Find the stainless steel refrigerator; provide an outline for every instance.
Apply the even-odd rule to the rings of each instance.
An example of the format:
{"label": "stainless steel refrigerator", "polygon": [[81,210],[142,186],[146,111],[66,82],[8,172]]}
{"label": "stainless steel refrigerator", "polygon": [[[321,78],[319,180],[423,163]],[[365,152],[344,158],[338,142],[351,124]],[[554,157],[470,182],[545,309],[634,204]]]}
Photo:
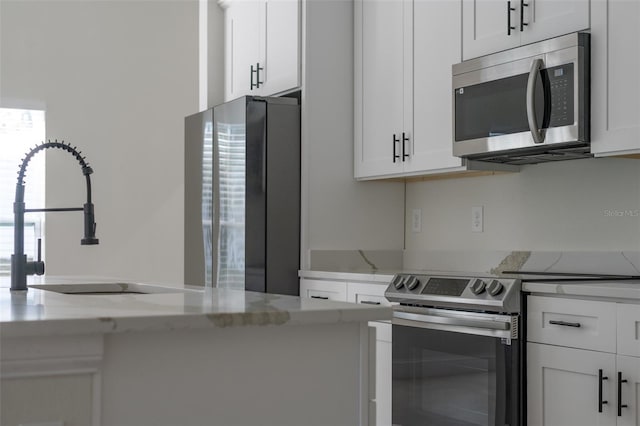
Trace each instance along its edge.
{"label": "stainless steel refrigerator", "polygon": [[300,109],[297,98],[254,97],[248,95],[185,118],[185,284],[237,289],[282,294],[299,295],[298,275],[300,252]]}

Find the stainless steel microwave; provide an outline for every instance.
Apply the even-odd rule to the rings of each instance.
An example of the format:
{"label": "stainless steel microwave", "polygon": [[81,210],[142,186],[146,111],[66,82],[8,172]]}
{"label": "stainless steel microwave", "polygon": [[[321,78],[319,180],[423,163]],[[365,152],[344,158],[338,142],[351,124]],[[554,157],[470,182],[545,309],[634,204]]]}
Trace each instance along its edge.
{"label": "stainless steel microwave", "polygon": [[590,35],[586,33],[574,33],[567,35],[520,47],[456,64],[452,66],[453,100],[453,154],[468,159],[511,164],[527,164],[590,157]]}

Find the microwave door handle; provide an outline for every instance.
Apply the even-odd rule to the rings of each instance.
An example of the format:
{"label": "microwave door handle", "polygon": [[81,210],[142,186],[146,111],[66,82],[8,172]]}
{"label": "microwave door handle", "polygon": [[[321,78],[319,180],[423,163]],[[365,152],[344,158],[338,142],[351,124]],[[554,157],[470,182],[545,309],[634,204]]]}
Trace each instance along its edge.
{"label": "microwave door handle", "polygon": [[543,65],[543,60],[538,58],[533,61],[529,74],[527,86],[526,99],[527,113],[529,128],[535,143],[539,144],[544,142],[544,134],[542,130],[538,129],[536,109],[535,108],[535,94],[537,78],[539,72]]}

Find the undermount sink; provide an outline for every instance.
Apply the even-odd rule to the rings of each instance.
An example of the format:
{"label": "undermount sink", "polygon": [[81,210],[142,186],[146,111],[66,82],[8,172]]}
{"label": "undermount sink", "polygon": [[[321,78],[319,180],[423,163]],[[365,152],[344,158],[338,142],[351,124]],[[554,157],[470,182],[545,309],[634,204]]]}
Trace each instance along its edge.
{"label": "undermount sink", "polygon": [[78,283],[56,284],[31,285],[28,287],[32,288],[70,295],[103,295],[126,294],[151,294],[174,293],[185,293],[183,289],[158,286],[143,284],[113,282],[111,283]]}

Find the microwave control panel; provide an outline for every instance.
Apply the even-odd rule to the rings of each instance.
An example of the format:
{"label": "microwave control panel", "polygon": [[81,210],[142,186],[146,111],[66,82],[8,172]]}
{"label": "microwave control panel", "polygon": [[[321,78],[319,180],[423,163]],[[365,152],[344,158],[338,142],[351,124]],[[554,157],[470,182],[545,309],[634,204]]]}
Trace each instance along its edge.
{"label": "microwave control panel", "polygon": [[559,127],[573,124],[574,120],[574,67],[573,62],[559,66],[550,68],[543,70],[543,81],[548,80],[548,91],[550,95],[550,116],[549,127]]}

